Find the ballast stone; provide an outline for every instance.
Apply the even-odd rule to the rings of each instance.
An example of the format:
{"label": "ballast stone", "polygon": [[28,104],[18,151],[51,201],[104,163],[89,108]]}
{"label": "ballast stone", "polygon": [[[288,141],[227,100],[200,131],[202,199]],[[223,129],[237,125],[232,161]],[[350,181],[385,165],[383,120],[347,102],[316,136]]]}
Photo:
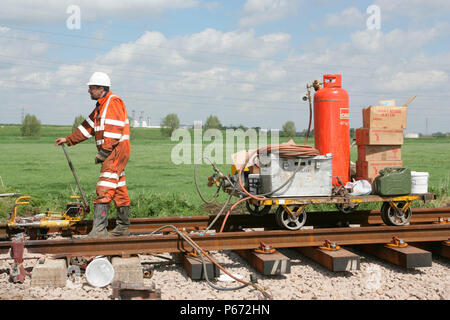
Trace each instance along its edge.
{"label": "ballast stone", "polygon": [[33,268],[31,276],[31,285],[34,286],[62,287],[66,287],[67,276],[67,267],[65,259],[46,259],[44,263],[42,264],[39,263]]}
{"label": "ballast stone", "polygon": [[112,267],[113,265],[115,275],[114,276],[113,281],[120,281],[124,283],[133,284],[144,284],[143,275],[143,270],[140,261],[139,257],[131,257],[127,258],[117,257],[113,257],[111,260]]}

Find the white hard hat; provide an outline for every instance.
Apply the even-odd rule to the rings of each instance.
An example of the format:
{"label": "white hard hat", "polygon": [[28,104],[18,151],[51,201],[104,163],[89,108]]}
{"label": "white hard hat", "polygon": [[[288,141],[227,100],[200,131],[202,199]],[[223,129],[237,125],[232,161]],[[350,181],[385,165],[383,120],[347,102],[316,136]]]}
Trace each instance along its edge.
{"label": "white hard hat", "polygon": [[95,72],[90,78],[88,83],[86,84],[88,85],[92,85],[105,86],[109,87],[111,86],[111,82],[109,77],[106,73],[100,72]]}

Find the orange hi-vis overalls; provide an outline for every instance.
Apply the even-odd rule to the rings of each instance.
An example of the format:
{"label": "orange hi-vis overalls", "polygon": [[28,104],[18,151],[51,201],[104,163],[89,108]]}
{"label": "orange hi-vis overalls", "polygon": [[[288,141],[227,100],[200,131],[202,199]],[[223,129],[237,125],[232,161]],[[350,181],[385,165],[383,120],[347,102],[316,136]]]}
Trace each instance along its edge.
{"label": "orange hi-vis overalls", "polygon": [[97,197],[92,203],[110,203],[113,199],[116,207],[129,206],[130,202],[126,185],[124,170],[129,159],[130,151],[129,135],[130,133],[128,116],[125,106],[121,98],[109,91],[105,96],[97,101],[96,107],[92,112],[75,131],[66,137],[68,146],[74,145],[94,136],[96,141],[98,151],[109,154],[101,166],[100,175],[96,188]]}

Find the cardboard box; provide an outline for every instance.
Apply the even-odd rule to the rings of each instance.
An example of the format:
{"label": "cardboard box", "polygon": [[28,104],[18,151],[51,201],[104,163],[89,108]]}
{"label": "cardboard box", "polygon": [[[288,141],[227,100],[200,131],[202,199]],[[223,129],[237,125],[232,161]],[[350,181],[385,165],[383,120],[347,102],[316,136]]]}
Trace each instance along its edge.
{"label": "cardboard box", "polygon": [[403,129],[387,129],[357,128],[356,131],[356,144],[359,145],[403,145]]}
{"label": "cardboard box", "polygon": [[379,128],[402,129],[406,129],[407,119],[407,107],[383,106],[369,106],[368,108],[364,108],[362,112],[363,120],[363,127],[368,128]]}
{"label": "cardboard box", "polygon": [[386,167],[402,167],[402,161],[359,161],[359,159],[356,163],[356,176],[366,180],[373,181],[378,174],[380,170],[384,169]]}
{"label": "cardboard box", "polygon": [[358,148],[358,160],[361,161],[392,161],[390,160],[401,161],[401,145],[359,145]]}

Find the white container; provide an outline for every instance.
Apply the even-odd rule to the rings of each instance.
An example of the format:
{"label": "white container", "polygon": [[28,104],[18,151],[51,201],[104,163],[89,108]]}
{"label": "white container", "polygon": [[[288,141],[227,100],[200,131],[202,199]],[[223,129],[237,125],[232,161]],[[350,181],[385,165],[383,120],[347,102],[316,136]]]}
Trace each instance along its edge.
{"label": "white container", "polygon": [[97,287],[103,287],[110,284],[114,277],[114,269],[110,262],[105,257],[99,257],[90,262],[86,269],[85,275],[87,280],[90,285]]}
{"label": "white container", "polygon": [[414,194],[419,194],[428,193],[428,181],[429,173],[427,172],[419,172],[411,171],[411,180],[412,186],[411,193]]}

